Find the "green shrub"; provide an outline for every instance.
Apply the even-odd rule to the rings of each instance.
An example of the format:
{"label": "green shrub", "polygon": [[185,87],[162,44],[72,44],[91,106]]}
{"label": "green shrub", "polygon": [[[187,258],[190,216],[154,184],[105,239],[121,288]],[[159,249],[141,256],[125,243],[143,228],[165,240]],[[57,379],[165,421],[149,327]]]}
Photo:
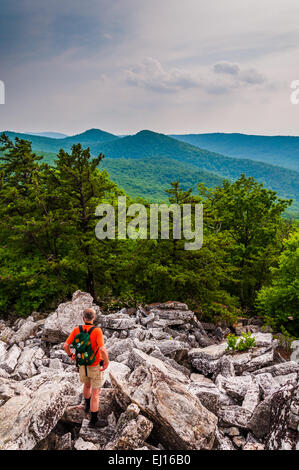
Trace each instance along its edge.
{"label": "green shrub", "polygon": [[230,351],[231,350],[235,351],[236,350],[237,340],[238,337],[237,336],[233,334],[229,334],[227,337],[227,341],[228,345],[226,351]]}
{"label": "green shrub", "polygon": [[255,346],[255,338],[253,337],[252,336],[250,332],[248,333],[242,332],[242,337],[238,337],[238,336],[232,334],[228,335],[227,340],[228,345],[226,351],[237,351],[235,350],[242,352],[247,350]]}

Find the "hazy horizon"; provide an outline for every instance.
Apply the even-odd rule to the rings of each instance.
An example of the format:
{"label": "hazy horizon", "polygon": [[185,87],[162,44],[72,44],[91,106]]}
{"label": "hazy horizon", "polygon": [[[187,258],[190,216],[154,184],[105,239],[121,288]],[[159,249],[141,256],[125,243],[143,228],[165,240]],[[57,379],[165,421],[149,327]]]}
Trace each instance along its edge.
{"label": "hazy horizon", "polygon": [[202,131],[194,132],[188,132],[190,131],[182,132],[161,132],[156,130],[150,129],[141,128],[133,132],[129,132],[125,134],[122,134],[117,132],[113,132],[110,130],[92,127],[90,128],[82,129],[68,134],[60,130],[27,131],[11,129],[6,129],[2,131],[19,133],[31,135],[39,135],[44,133],[63,134],[68,137],[81,134],[92,129],[94,129],[110,133],[118,137],[123,137],[135,135],[140,132],[144,131],[148,131],[163,134],[167,136],[175,135],[200,134],[235,134],[270,137],[299,137],[299,135],[289,134],[272,134],[250,133],[234,131],[230,132],[219,131],[201,132]]}

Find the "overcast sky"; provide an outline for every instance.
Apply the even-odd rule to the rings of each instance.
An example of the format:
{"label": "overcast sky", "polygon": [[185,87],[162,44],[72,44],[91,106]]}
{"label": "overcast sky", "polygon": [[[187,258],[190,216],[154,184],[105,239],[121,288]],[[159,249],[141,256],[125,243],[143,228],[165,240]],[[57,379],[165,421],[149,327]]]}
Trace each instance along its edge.
{"label": "overcast sky", "polygon": [[0,128],[24,132],[55,131],[71,134],[91,128],[98,128],[118,134],[134,133],[143,129],[167,133],[236,132],[258,134],[299,135],[299,107],[290,103],[291,82],[299,78],[299,0],[57,0],[0,0],[0,79],[5,85],[5,104],[0,104]]}

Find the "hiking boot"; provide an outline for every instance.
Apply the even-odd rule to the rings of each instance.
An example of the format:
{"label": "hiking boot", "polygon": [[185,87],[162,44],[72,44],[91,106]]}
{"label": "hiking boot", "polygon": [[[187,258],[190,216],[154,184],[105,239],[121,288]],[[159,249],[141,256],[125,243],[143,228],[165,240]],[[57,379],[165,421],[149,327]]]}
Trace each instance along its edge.
{"label": "hiking boot", "polygon": [[98,419],[98,412],[91,412],[91,418],[89,422],[89,426],[94,427],[98,427],[100,423]]}
{"label": "hiking boot", "polygon": [[84,408],[86,413],[88,413],[90,410],[90,398],[86,399],[85,397],[84,401],[85,399],[85,408]]}
{"label": "hiking boot", "polygon": [[99,420],[95,421],[90,420],[88,426],[91,428],[103,428],[102,424]]}

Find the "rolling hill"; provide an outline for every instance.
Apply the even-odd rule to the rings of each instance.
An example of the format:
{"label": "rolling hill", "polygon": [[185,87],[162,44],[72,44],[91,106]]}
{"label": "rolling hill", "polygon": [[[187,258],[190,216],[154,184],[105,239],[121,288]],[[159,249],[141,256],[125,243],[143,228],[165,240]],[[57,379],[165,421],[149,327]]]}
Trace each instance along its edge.
{"label": "rolling hill", "polygon": [[260,161],[299,171],[299,137],[287,136],[271,136],[249,135],[234,133],[230,134],[222,133],[212,133],[208,134],[200,134],[170,135],[176,139],[191,144],[197,147],[202,148],[229,156],[239,158],[251,159],[256,161]]}

